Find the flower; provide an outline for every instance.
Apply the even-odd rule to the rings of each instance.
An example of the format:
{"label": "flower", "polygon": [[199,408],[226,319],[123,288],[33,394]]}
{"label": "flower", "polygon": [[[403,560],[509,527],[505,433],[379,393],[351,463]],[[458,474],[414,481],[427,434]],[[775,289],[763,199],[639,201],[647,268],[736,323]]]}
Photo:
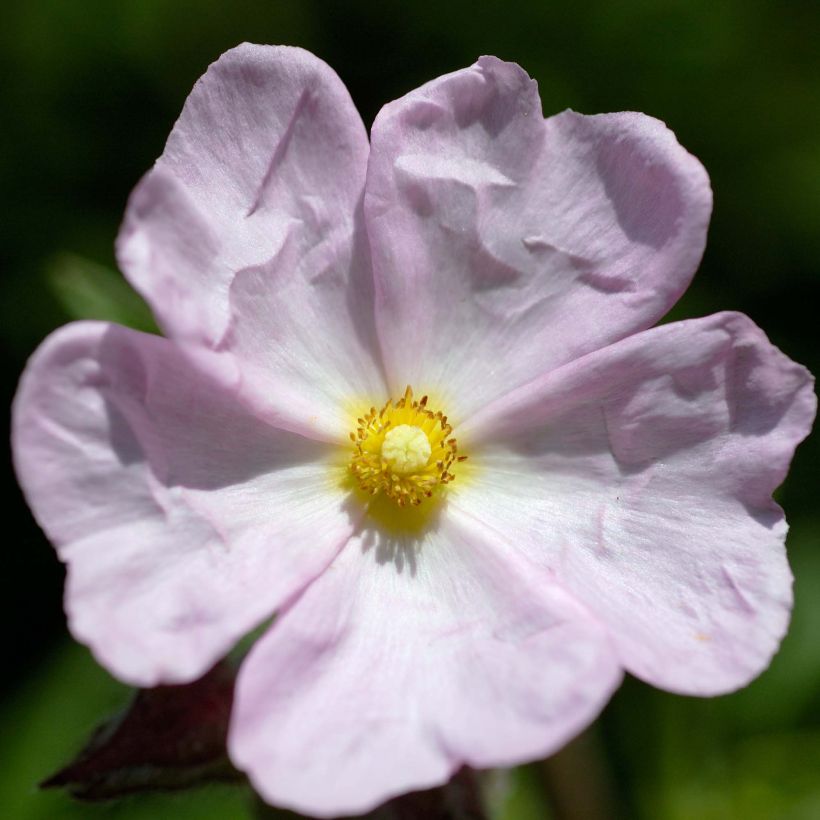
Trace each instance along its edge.
{"label": "flower", "polygon": [[131,196],[117,248],[122,271],[151,304],[167,339],[93,321],[69,325],[47,339],[28,364],[15,402],[13,432],[17,473],[35,515],[67,565],[66,609],[72,631],[114,675],[136,685],[191,681],[275,611],[278,617],[245,658],[238,681],[229,745],[232,758],[270,802],[324,816],[363,811],[398,793],[443,782],[459,765],[503,766],[550,754],[596,717],[626,670],[663,689],[707,696],[741,687],[766,667],[787,627],[791,598],[782,510],[770,499],[816,412],[810,375],[775,349],[748,318],[730,312],[650,329],[686,288],[702,254],[712,201],[706,172],[662,123],[635,112],[586,117],[570,111],[543,120],[535,83],[518,67],[491,57],[434,81],[383,108],[368,137],[343,84],[327,65],[300,49],[243,45],[222,56],[195,86],[161,156]]}

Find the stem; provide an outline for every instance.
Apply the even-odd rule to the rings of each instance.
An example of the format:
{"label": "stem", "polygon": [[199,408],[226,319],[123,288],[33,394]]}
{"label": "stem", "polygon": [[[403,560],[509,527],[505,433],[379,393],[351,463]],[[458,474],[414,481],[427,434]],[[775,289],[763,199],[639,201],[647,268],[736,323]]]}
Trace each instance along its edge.
{"label": "stem", "polygon": [[544,761],[542,769],[554,815],[555,820],[609,820],[621,816],[613,782],[599,736],[594,728],[589,728],[554,755]]}

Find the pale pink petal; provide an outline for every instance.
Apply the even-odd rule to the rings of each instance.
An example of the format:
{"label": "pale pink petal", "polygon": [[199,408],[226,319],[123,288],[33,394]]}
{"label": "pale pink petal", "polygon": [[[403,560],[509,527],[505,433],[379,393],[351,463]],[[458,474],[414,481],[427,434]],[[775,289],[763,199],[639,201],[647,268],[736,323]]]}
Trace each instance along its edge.
{"label": "pale pink petal", "polygon": [[637,113],[585,116],[569,111],[544,120],[535,83],[518,66],[484,57],[471,68],[442,77],[384,107],[373,126],[365,205],[377,287],[377,321],[388,376],[395,391],[407,383],[445,397],[452,418],[465,419],[482,403],[580,355],[654,324],[684,291],[702,255],[711,207],[711,194],[706,172],[661,122]]}
{"label": "pale pink petal", "polygon": [[237,397],[238,378],[229,361],[212,354],[186,352],[163,339],[100,323],[79,323],[52,334],[30,361],[14,404],[13,437],[17,473],[34,514],[68,566],[66,607],[72,632],[118,677],[140,686],[193,679],[285,600],[321,572],[348,538],[353,526],[330,447],[269,427],[241,405]]}
{"label": "pale pink petal", "polygon": [[595,718],[621,677],[603,628],[548,578],[527,568],[515,554],[490,541],[488,533],[469,518],[445,516],[420,540],[391,538],[375,530],[353,538],[329,568],[260,639],[240,669],[228,749],[234,763],[248,773],[255,788],[267,801],[320,817],[364,812],[395,794],[443,783],[462,763],[478,767],[511,765],[551,753]]}
{"label": "pale pink petal", "polygon": [[[319,436],[340,437],[348,431],[333,414],[338,404],[373,393],[384,394],[373,324],[372,279],[360,211],[369,148],[365,129],[341,80],[324,62],[299,48],[244,45],[225,53],[196,84],[160,158],[132,195],[118,242],[118,257],[123,271],[150,302],[165,333],[172,338],[191,340],[232,351],[240,362],[246,387],[271,401],[273,414],[282,416],[288,426],[302,415],[315,416]],[[304,411],[293,406],[293,397],[309,407]]]}
{"label": "pale pink petal", "polygon": [[809,432],[816,406],[810,374],[774,348],[748,318],[738,314],[720,315],[662,326],[575,361],[502,400],[464,430],[474,468],[462,490],[454,482],[451,504],[476,516],[517,547],[541,570],[548,570],[607,625],[625,668],[651,683],[680,693],[713,694],[741,687],[767,666],[787,627],[791,603],[791,578],[784,549],[786,523],[770,494],[784,479],[794,448]]}

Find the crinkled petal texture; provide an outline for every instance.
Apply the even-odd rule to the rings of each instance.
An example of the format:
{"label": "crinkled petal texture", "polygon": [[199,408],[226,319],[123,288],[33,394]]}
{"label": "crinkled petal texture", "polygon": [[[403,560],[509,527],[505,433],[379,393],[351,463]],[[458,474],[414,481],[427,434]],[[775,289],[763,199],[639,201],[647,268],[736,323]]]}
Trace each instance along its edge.
{"label": "crinkled petal texture", "polygon": [[[370,159],[366,133],[341,81],[324,63],[299,49],[244,45],[223,55],[195,86],[159,160],[132,195],[117,248],[123,271],[150,302],[170,341],[95,322],[72,325],[47,339],[28,366],[15,402],[13,431],[17,471],[33,511],[68,566],[66,605],[72,630],[114,674],[137,685],[191,680],[278,608],[281,614],[241,666],[229,743],[231,756],[269,801],[321,816],[361,812],[400,792],[441,783],[458,767],[508,765],[551,753],[596,716],[626,669],[666,689],[701,694],[729,691],[766,666],[786,627],[791,599],[783,514],[770,498],[816,411],[810,376],[776,350],[745,316],[726,314],[646,331],[684,291],[701,256],[712,203],[707,175],[661,122],[633,113],[585,117],[569,111],[544,121],[534,82],[517,66],[487,57],[387,105],[374,124]],[[391,538],[345,490],[344,442],[352,410],[399,394],[408,383],[441,401],[473,466],[453,484],[421,535]]]}
{"label": "crinkled petal texture", "polygon": [[352,540],[326,572],[282,615],[246,658],[238,679],[229,747],[232,760],[248,773],[257,790],[270,802],[321,817],[363,812],[396,794],[444,782],[462,763],[479,767],[510,765],[553,752],[594,718],[620,680],[621,672],[603,627],[544,574],[535,572],[467,516],[445,514],[423,539],[406,542],[367,530]]}
{"label": "crinkled petal texture", "polygon": [[13,435],[18,476],[35,515],[68,567],[66,607],[73,635],[90,646],[102,663],[120,678],[139,686],[193,680],[233,646],[236,640],[271,615],[275,608],[320,573],[349,538],[353,525],[328,445],[274,429],[253,415],[238,399],[239,380],[231,359],[211,353],[186,351],[161,338],[99,323],[79,323],[55,332],[30,361],[14,404]]}
{"label": "crinkled petal texture", "polygon": [[727,692],[745,684],[767,666],[787,627],[791,603],[791,579],[784,548],[786,521],[770,494],[783,481],[795,447],[809,433],[816,407],[810,373],[781,354],[746,316],[730,313],[658,327],[581,358],[510,395],[473,420],[466,431],[474,441],[474,457],[481,465],[469,487],[453,494],[452,504],[481,520],[515,546],[539,569],[549,571],[608,626],[622,663],[629,671],[666,690],[703,695]]}
{"label": "crinkled petal texture", "polygon": [[544,121],[535,83],[518,66],[484,57],[471,68],[442,77],[384,107],[373,127],[365,204],[377,289],[377,320],[388,378],[394,391],[408,382],[445,397],[450,416],[460,422],[482,405],[550,369],[652,324],[667,311],[687,286],[701,257],[711,208],[711,193],[706,172],[661,122],[637,113],[584,116],[568,111]]}
{"label": "crinkled petal texture", "polygon": [[369,148],[365,128],[341,80],[324,62],[299,48],[244,45],[225,53],[196,84],[158,162],[132,194],[118,243],[118,256],[122,270],[149,301],[165,333],[171,338],[190,340],[234,353],[243,374],[243,387],[277,423],[314,437],[342,439],[348,433],[334,409],[363,397],[384,396],[373,321],[372,278],[361,216],[361,205]]}

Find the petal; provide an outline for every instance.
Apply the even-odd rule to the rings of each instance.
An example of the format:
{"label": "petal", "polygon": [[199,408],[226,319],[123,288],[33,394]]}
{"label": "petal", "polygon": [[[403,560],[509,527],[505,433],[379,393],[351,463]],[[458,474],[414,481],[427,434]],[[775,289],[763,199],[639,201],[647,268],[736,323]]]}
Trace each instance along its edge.
{"label": "petal", "polygon": [[68,566],[66,607],[72,632],[118,677],[139,686],[196,679],[240,637],[270,615],[276,607],[319,573],[349,537],[352,527],[340,485],[328,460],[328,446],[271,428],[236,402],[237,378],[229,363],[212,354],[185,352],[162,338],[99,323],[78,323],[54,333],[33,356],[22,379],[13,410],[13,443],[17,472],[32,511]]}
{"label": "petal", "polygon": [[562,591],[544,579],[540,585],[521,571],[520,558],[489,543],[484,529],[463,516],[444,521],[416,543],[369,531],[352,540],[330,567],[256,644],[239,672],[228,752],[267,801],[318,816],[358,814],[397,794],[442,783],[462,764],[480,767],[514,764],[551,753],[595,718],[621,677],[602,628]]}
{"label": "petal", "polygon": [[491,524],[541,569],[549,569],[608,626],[626,669],[659,687],[690,694],[715,694],[741,687],[767,666],[787,627],[791,603],[791,579],[784,548],[786,521],[770,494],[784,480],[795,446],[808,434],[816,408],[811,375],[774,348],[749,319],[737,313],[667,325],[638,335],[573,362],[503,400],[472,424],[474,470],[470,484],[458,493],[455,483],[452,504]]}
{"label": "petal", "polygon": [[287,415],[287,398],[294,394],[317,408],[319,426],[330,437],[346,434],[336,419],[322,416],[322,408],[355,394],[384,393],[373,323],[372,276],[359,214],[369,151],[366,132],[343,83],[325,63],[299,48],[243,45],[224,54],[196,84],[169,138],[163,154],[132,195],[117,246],[121,268],[151,304],[166,335],[232,350],[242,364],[244,379],[262,395],[279,397],[278,412]]}
{"label": "petal", "polygon": [[392,389],[408,384],[449,397],[449,410],[464,419],[478,406],[554,367],[652,324],[669,309],[689,283],[703,251],[712,195],[705,171],[661,122],[634,112],[587,117],[568,111],[543,121],[536,85],[518,66],[484,57],[474,67],[442,77],[384,108],[374,123],[365,204],[377,289],[377,322]]}

